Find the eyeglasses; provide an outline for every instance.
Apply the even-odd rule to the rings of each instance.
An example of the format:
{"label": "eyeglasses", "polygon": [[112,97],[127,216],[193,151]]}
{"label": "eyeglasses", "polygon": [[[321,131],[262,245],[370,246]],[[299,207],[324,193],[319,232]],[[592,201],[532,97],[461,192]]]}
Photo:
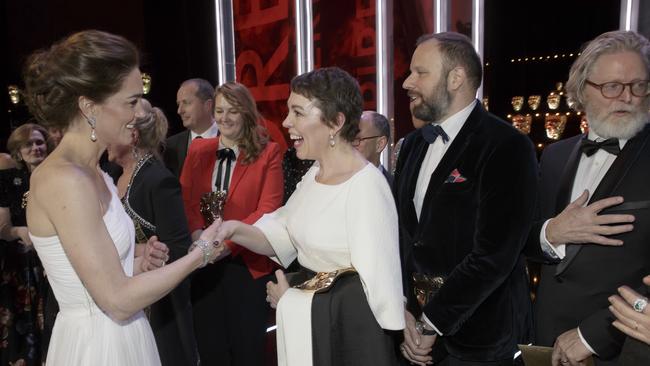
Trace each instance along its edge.
{"label": "eyeglasses", "polygon": [[601,84],[597,84],[589,80],[585,80],[585,82],[595,88],[600,90],[603,97],[610,99],[616,98],[620,96],[624,91],[625,87],[629,87],[631,94],[637,97],[645,97],[650,95],[650,80],[641,80],[635,81],[628,83],[612,82],[608,82]]}
{"label": "eyeglasses", "polygon": [[353,145],[351,146],[358,147],[361,143],[361,142],[365,140],[370,139],[376,138],[383,137],[383,135],[374,135],[376,136],[372,136],[360,138],[358,137],[352,140],[351,144]]}

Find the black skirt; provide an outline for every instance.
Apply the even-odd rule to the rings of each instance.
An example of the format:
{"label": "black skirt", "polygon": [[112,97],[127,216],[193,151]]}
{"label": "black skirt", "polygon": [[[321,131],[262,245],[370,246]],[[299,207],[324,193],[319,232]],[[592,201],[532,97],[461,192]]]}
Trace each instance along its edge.
{"label": "black skirt", "polygon": [[[311,314],[313,361],[313,366],[361,366],[365,365],[382,366],[390,366],[397,365],[397,361],[393,339],[394,332],[382,329],[375,318],[370,308],[358,274],[351,274],[338,279],[328,291],[314,294],[311,307]],[[302,268],[300,272],[290,280],[293,285],[312,277],[314,273],[306,269]]]}

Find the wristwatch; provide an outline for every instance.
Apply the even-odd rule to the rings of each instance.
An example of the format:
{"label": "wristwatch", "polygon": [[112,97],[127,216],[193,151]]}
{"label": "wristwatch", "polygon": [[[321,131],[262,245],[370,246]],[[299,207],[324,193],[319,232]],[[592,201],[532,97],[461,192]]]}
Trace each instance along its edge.
{"label": "wristwatch", "polygon": [[416,319],[415,327],[418,332],[423,335],[429,336],[433,335],[437,335],[436,331],[432,329],[427,329],[427,328],[424,322],[417,320]]}

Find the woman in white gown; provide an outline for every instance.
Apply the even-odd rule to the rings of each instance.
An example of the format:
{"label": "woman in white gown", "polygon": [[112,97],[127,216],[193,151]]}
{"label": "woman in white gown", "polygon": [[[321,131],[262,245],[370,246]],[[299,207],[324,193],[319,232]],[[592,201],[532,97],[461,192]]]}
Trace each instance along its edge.
{"label": "woman in white gown", "polygon": [[32,174],[27,211],[28,228],[35,247],[41,259],[60,307],[54,327],[46,365],[74,366],[79,365],[143,366],[160,364],[152,331],[141,309],[155,302],[165,295],[190,273],[216,257],[221,249],[212,245],[215,229],[209,227],[186,256],[153,271],[143,272],[139,258],[134,261],[134,226],[121,205],[112,182],[98,167],[98,161],[108,144],[129,144],[137,107],[142,94],[142,84],[136,48],[124,38],[99,31],[85,31],[73,35],[47,49],[31,56],[25,69],[26,94],[30,110],[43,124],[65,130],[65,135],[56,149]]}
{"label": "woman in white gown", "polygon": [[404,328],[404,313],[395,204],[386,180],[380,171],[366,161],[350,142],[356,137],[362,108],[362,99],[358,84],[349,74],[337,68],[324,68],[298,76],[291,83],[291,94],[288,101],[289,113],[283,124],[288,130],[299,158],[317,160],[315,164],[306,174],[285,206],[263,217],[252,226],[236,221],[226,221],[221,225],[217,237],[232,240],[256,252],[270,256],[286,267],[297,257],[302,269],[297,275],[307,280],[320,271],[334,277],[335,271],[354,269],[345,276],[339,276],[330,288],[291,288],[281,271],[276,272],[278,284],[267,284],[268,299],[277,309],[277,324],[278,360],[280,366],[395,365],[396,360],[389,330],[399,330]]}

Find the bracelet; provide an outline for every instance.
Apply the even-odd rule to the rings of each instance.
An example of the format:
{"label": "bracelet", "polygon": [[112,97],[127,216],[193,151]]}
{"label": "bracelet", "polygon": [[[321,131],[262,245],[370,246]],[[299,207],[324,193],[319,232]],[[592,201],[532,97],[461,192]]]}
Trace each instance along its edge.
{"label": "bracelet", "polygon": [[194,248],[198,247],[202,250],[203,254],[203,258],[201,268],[205,267],[210,261],[210,258],[213,253],[214,249],[214,242],[210,242],[206,240],[202,239],[198,239],[192,243],[188,249],[188,253],[194,250]]}

